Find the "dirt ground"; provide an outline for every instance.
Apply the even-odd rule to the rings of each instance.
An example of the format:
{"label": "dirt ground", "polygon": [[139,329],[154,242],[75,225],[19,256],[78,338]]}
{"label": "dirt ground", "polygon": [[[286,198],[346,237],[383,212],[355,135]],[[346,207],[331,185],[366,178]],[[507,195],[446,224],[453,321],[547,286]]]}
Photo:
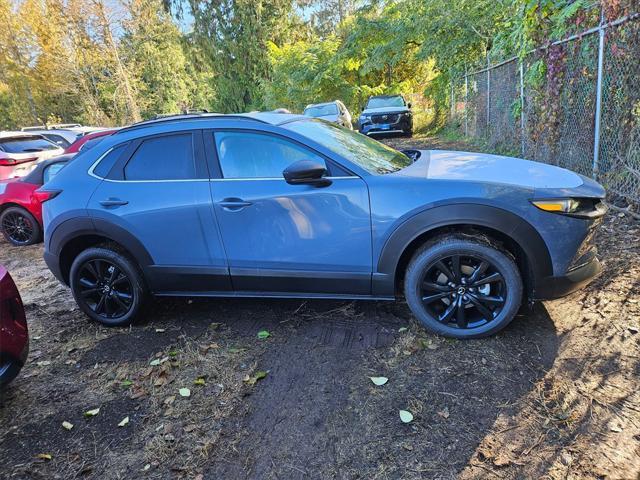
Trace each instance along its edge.
{"label": "dirt ground", "polygon": [[[637,479],[640,469],[640,222],[612,213],[597,237],[605,272],[586,289],[560,300],[544,303],[518,316],[505,331],[489,339],[456,342],[431,335],[415,325],[404,303],[255,300],[158,300],[143,321],[128,329],[109,329],[90,322],[77,309],[68,289],[58,284],[42,262],[42,245],[17,249],[0,240],[0,259],[16,280],[28,312],[32,348],[26,368],[0,399],[0,478],[49,479],[91,478],[288,479],[447,479],[452,478]],[[389,140],[396,147],[466,148],[429,139]],[[411,410],[415,419],[410,424],[401,423],[398,410]],[[374,386],[369,376],[388,376],[386,385]],[[258,338],[263,329],[271,335]],[[179,393],[188,387],[190,396]]]}

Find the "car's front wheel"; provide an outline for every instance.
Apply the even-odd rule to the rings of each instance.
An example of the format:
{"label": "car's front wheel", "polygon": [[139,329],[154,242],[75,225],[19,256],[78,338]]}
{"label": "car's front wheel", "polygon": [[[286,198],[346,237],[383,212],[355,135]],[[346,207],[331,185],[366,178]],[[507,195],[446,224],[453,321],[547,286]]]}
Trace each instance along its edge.
{"label": "car's front wheel", "polygon": [[483,239],[464,236],[449,236],[427,244],[417,251],[410,262],[405,275],[405,297],[413,313],[424,326],[435,333],[454,338],[479,338],[494,334],[510,323],[520,307],[523,289],[521,276],[513,258],[509,253]]}
{"label": "car's front wheel", "polygon": [[143,279],[138,267],[127,255],[122,252],[108,248],[98,247],[88,249],[79,254],[72,264],[70,275],[70,283],[73,295],[80,309],[93,319],[107,326],[124,326],[132,323],[141,310],[146,296]]}

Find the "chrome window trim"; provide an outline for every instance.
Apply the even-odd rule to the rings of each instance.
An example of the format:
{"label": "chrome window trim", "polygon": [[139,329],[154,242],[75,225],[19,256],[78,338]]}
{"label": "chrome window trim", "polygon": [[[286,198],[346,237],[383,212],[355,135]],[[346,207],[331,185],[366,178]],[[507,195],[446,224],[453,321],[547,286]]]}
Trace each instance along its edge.
{"label": "chrome window trim", "polygon": [[[245,178],[219,178],[221,179],[213,178],[208,181],[214,182],[229,181],[271,181],[276,180],[285,182],[286,180],[281,177],[249,177]],[[335,177],[321,177],[330,180],[357,179],[361,178],[357,176],[337,176]]]}

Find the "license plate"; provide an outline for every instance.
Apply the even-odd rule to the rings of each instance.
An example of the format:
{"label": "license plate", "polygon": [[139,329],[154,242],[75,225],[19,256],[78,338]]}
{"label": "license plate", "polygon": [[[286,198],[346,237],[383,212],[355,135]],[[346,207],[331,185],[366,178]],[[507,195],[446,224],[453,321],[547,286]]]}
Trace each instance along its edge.
{"label": "license plate", "polygon": [[390,129],[390,125],[388,124],[381,124],[380,127],[380,129],[384,130],[388,130]]}

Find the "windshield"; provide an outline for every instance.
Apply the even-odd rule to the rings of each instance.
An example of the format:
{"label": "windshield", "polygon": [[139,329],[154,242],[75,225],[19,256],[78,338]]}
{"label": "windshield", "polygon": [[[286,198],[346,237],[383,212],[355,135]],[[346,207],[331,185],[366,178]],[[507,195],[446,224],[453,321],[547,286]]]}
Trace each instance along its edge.
{"label": "windshield", "polygon": [[383,144],[364,135],[321,121],[299,121],[283,125],[284,127],[301,134],[316,141],[337,154],[358,165],[371,173],[384,174],[395,172],[412,164],[412,160],[405,155]]}
{"label": "windshield", "polygon": [[369,109],[375,108],[394,107],[404,107],[405,105],[404,99],[400,96],[394,96],[390,97],[374,97],[370,98],[367,104],[366,108]]}
{"label": "windshield", "polygon": [[46,150],[51,150],[59,148],[57,145],[44,138],[37,136],[21,136],[19,137],[4,138],[0,139],[0,150],[9,153],[23,153],[38,152]]}
{"label": "windshield", "polygon": [[337,106],[333,103],[329,104],[319,105],[308,107],[304,112],[305,116],[313,117],[317,117],[329,115],[334,115],[338,114]]}

